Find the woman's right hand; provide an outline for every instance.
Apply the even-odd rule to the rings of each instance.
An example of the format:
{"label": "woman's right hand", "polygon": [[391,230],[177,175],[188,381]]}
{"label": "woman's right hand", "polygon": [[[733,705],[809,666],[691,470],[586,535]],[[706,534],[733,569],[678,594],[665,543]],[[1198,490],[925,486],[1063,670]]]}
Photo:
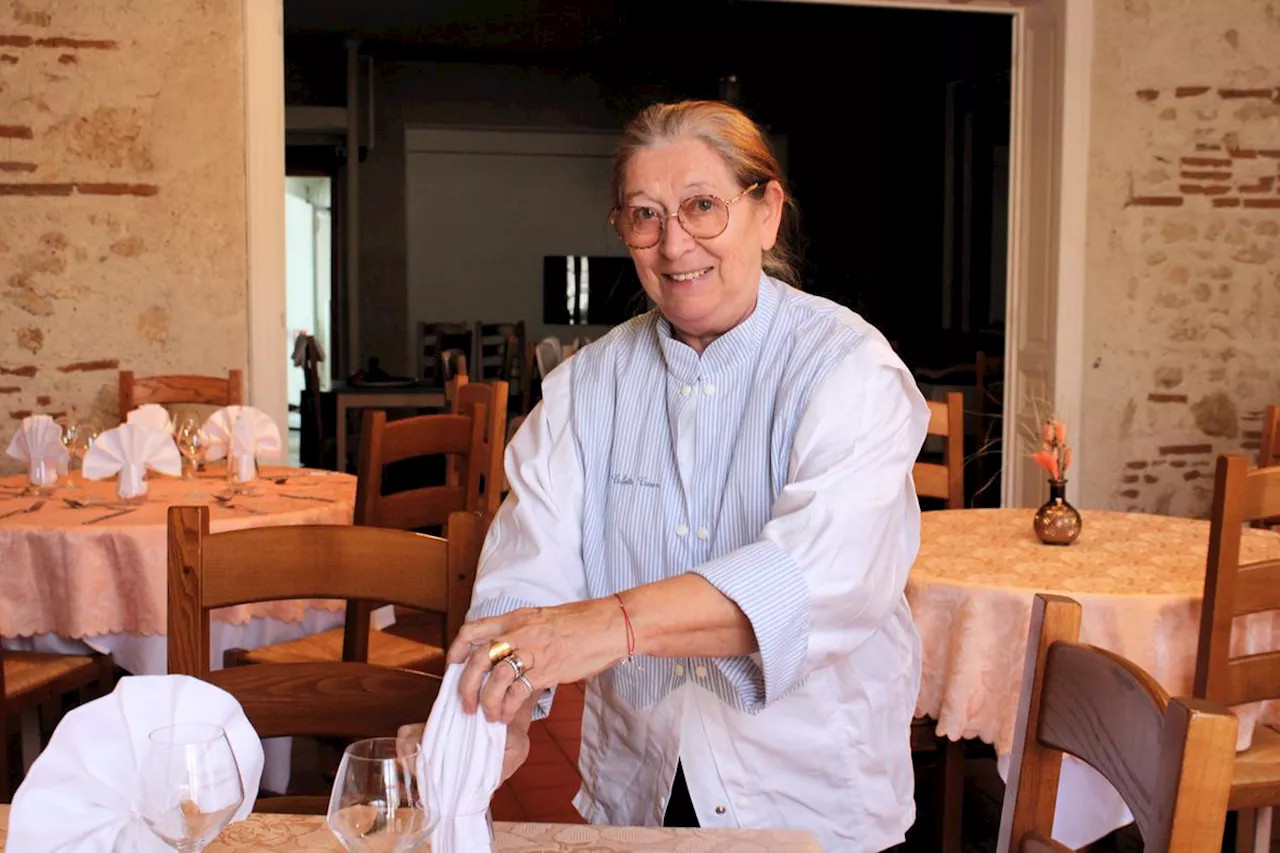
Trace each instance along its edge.
{"label": "woman's right hand", "polygon": [[[500,783],[505,782],[528,759],[530,748],[530,739],[526,729],[522,725],[508,725],[505,745]],[[420,749],[425,728],[425,723],[400,726],[397,733],[397,751],[402,757],[410,755],[416,749]]]}

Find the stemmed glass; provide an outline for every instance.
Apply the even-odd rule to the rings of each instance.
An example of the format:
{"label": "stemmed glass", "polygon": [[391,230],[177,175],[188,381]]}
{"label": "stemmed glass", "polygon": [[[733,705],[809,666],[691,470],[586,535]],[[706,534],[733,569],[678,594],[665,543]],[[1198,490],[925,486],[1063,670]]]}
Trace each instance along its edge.
{"label": "stemmed glass", "polygon": [[[78,460],[82,469],[84,457],[99,435],[99,431],[93,424],[71,421],[65,424],[62,434],[62,441],[73,460]],[[72,463],[68,464],[68,483],[74,485],[74,478],[71,473]]]}
{"label": "stemmed glass", "polygon": [[184,466],[183,480],[188,480],[192,479],[200,461],[208,450],[209,440],[198,419],[193,416],[187,416],[181,422],[175,434],[175,439],[179,451],[189,464],[189,468]]}
{"label": "stemmed glass", "polygon": [[165,844],[180,853],[200,853],[226,827],[243,803],[244,795],[239,768],[224,729],[216,725],[185,724],[160,728],[149,734],[149,746],[139,776],[139,810],[144,823]]}
{"label": "stemmed glass", "polygon": [[418,767],[419,748],[402,746],[398,752],[396,738],[373,738],[352,743],[344,752],[331,795],[327,819],[330,829],[349,853],[409,853],[420,850],[429,840],[429,830]]}

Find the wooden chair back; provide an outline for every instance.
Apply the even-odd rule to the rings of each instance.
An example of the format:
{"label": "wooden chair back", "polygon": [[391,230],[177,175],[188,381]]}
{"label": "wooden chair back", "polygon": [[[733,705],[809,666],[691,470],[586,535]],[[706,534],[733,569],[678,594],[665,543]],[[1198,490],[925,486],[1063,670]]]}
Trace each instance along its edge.
{"label": "wooden chair back", "polygon": [[[441,683],[434,675],[349,662],[262,664],[211,671],[210,612],[216,608],[268,600],[317,598],[385,601],[449,614],[449,639],[453,638],[466,610],[485,528],[482,517],[461,512],[449,517],[448,540],[399,530],[345,526],[293,526],[257,528],[210,534],[208,507],[171,507],[168,516],[168,672],[199,677],[234,694],[260,736],[321,735],[354,738],[395,735],[399,726],[426,720]],[[326,799],[281,798],[260,801],[262,810],[323,812]]]}
{"label": "wooden chair back", "polygon": [[480,504],[467,509],[495,514],[501,502],[504,484],[503,465],[509,396],[508,383],[501,380],[464,384],[457,389],[451,403],[452,413],[479,419],[485,424],[479,447],[473,447],[467,458],[456,456],[450,458],[450,481],[470,482],[479,468],[479,486]]}
{"label": "wooden chair back", "polygon": [[119,407],[120,421],[124,423],[130,411],[144,404],[191,404],[220,406],[242,405],[244,400],[243,375],[241,370],[232,369],[226,378],[189,375],[169,375],[137,377],[133,371],[123,370],[119,371]]}
{"label": "wooden chair back", "polygon": [[1081,607],[1076,601],[1059,596],[1037,595],[1034,602],[1014,742],[997,847],[999,853],[1069,850],[1051,839],[1063,753],[1081,758],[1109,781],[1132,811],[1147,853],[1200,853],[1221,849],[1234,758],[1237,721],[1224,707],[1193,699],[1170,699],[1154,679],[1130,661],[1106,651],[1078,643]]}
{"label": "wooden chair back", "polygon": [[1270,467],[1280,464],[1280,404],[1271,404],[1266,407],[1260,434],[1259,457],[1258,467],[1263,468]]}
{"label": "wooden chair back", "polygon": [[1217,461],[1194,690],[1194,696],[1227,706],[1280,697],[1280,650],[1231,659],[1230,650],[1232,622],[1238,616],[1280,609],[1280,559],[1241,564],[1241,545],[1245,524],[1280,516],[1280,467],[1250,469],[1245,455],[1220,455]]}
{"label": "wooden chair back", "polygon": [[945,437],[943,464],[918,462],[913,466],[913,477],[917,496],[944,499],[947,509],[964,509],[964,419],[963,396],[962,392],[949,392],[945,402],[928,401],[930,416],[927,435]]}
{"label": "wooden chair back", "polygon": [[452,376],[448,374],[442,356],[453,349],[470,359],[473,353],[474,337],[473,329],[464,323],[424,323],[419,324],[418,351],[418,379],[432,387],[443,387]]}
{"label": "wooden chair back", "polygon": [[[489,417],[484,404],[474,404],[470,414],[428,414],[389,422],[383,410],[366,410],[363,415],[361,444],[359,452],[355,515],[355,524],[406,530],[443,526],[453,512],[484,512],[485,502],[482,488],[485,466],[470,461],[484,459]],[[384,466],[405,460],[437,455],[459,458],[459,478],[454,482],[412,489],[388,495],[383,494]]]}

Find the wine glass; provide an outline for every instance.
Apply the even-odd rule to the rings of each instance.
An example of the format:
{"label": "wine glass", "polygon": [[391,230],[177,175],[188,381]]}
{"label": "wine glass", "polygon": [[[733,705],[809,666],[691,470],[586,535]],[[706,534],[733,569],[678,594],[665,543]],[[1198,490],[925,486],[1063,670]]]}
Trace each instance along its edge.
{"label": "wine glass", "polygon": [[139,810],[144,823],[165,844],[180,853],[199,853],[223,830],[243,803],[244,795],[239,768],[224,729],[216,725],[184,724],[160,728],[150,733],[148,750],[139,774]]}
{"label": "wine glass", "polygon": [[189,464],[189,468],[184,466],[183,480],[188,480],[192,479],[200,461],[208,450],[209,440],[198,419],[193,416],[187,416],[181,420],[175,434],[176,444],[181,454]]}
{"label": "wine glass", "polygon": [[430,838],[418,769],[419,747],[401,747],[398,753],[396,738],[373,738],[352,743],[344,752],[331,795],[327,820],[330,829],[349,853],[409,853],[420,850]]}
{"label": "wine glass", "polygon": [[[83,459],[99,434],[99,430],[89,423],[70,421],[65,424],[62,434],[62,441],[73,460],[78,460],[83,468]],[[68,464],[68,478],[69,482],[74,479],[71,473],[72,464]]]}

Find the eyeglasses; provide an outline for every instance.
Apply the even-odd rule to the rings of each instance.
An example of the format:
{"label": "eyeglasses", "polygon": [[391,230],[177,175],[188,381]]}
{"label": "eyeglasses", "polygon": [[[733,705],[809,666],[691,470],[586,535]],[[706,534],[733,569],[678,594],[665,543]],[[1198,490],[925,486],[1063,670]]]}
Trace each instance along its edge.
{"label": "eyeglasses", "polygon": [[648,205],[635,205],[613,209],[609,221],[627,246],[634,249],[647,249],[659,244],[668,219],[677,218],[685,231],[696,239],[711,239],[719,236],[726,230],[729,222],[730,206],[744,196],[759,188],[762,184],[757,181],[727,201],[710,194],[694,196],[682,201],[675,214],[668,214],[663,209]]}

